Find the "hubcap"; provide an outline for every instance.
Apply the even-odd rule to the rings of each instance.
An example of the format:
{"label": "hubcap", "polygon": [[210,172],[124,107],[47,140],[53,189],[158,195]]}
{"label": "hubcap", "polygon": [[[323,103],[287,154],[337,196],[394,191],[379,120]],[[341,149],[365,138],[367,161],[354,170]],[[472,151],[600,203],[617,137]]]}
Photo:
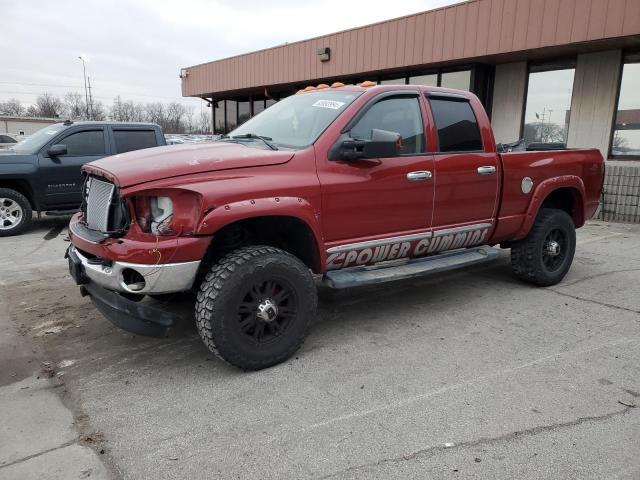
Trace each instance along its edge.
{"label": "hubcap", "polygon": [[278,310],[277,305],[269,298],[258,304],[257,309],[257,314],[258,318],[266,322],[271,322],[276,319],[278,314]]}
{"label": "hubcap", "polygon": [[0,230],[10,230],[19,224],[23,216],[23,211],[21,206],[15,201],[13,199],[0,197]]}
{"label": "hubcap", "polygon": [[545,243],[545,250],[547,254],[553,257],[558,256],[560,253],[560,244],[556,241],[552,240]]}
{"label": "hubcap", "polygon": [[542,257],[543,263],[547,270],[551,272],[557,271],[563,265],[568,249],[568,238],[565,232],[559,229],[552,229],[547,235],[544,241],[543,246]]}
{"label": "hubcap", "polygon": [[284,334],[297,313],[297,301],[294,289],[286,281],[272,280],[257,282],[241,296],[238,311],[239,325],[241,333],[258,343],[267,343],[273,341]]}

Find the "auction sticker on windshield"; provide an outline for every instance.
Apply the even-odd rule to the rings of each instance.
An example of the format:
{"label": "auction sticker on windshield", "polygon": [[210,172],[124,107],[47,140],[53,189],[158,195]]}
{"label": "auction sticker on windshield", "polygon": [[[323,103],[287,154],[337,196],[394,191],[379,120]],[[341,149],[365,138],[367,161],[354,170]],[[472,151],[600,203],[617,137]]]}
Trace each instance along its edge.
{"label": "auction sticker on windshield", "polygon": [[332,100],[318,100],[311,106],[316,107],[335,109],[338,109],[345,105],[345,102],[336,101]]}

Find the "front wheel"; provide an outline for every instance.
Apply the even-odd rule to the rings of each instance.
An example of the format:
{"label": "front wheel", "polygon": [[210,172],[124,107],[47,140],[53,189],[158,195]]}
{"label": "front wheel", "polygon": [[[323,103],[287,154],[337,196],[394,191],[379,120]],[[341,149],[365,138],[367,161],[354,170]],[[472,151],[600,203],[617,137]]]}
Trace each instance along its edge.
{"label": "front wheel", "polygon": [[4,188],[0,188],[0,237],[17,235],[23,232],[31,222],[32,218],[32,209],[28,199],[23,195],[15,190]]}
{"label": "front wheel", "polygon": [[551,208],[543,208],[538,214],[531,230],[525,239],[513,244],[511,251],[511,265],[516,276],[528,282],[542,286],[548,286],[556,284],[562,280],[571,266],[576,246],[575,226],[571,218],[565,211]]}
{"label": "front wheel", "polygon": [[317,303],[316,287],[309,269],[296,257],[280,249],[266,246],[248,246],[232,251],[211,268],[200,287],[197,297],[195,312],[197,328],[203,341],[210,351],[225,361],[244,370],[257,370],[277,364],[289,358],[303,343],[310,320],[315,314]]}

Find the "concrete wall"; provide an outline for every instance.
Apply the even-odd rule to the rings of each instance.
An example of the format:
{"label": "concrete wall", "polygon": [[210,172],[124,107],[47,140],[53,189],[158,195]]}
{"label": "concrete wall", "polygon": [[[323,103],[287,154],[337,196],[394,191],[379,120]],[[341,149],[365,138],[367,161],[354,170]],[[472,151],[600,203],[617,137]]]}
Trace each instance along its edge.
{"label": "concrete wall", "polygon": [[[620,77],[622,54],[620,50],[607,51],[578,55],[576,68],[567,143],[568,147],[587,148],[598,148],[606,159],[609,152],[609,145]],[[619,161],[607,160],[603,194],[597,218],[607,221],[640,223],[640,161]]]}
{"label": "concrete wall", "polygon": [[527,74],[527,62],[517,62],[515,63],[496,65],[492,111],[492,124],[497,143],[513,142],[519,139],[523,112],[523,106]]}
{"label": "concrete wall", "polygon": [[9,133],[18,134],[23,131],[25,135],[30,135],[48,125],[55,123],[57,120],[45,120],[25,119],[24,121],[11,119],[4,119],[0,118],[0,133]]}
{"label": "concrete wall", "polygon": [[640,161],[617,161],[609,160],[606,164],[606,172],[604,184],[604,191],[600,208],[597,218],[607,221],[618,222],[632,222],[636,223],[640,222]]}
{"label": "concrete wall", "polygon": [[620,74],[620,66],[622,51],[614,50],[578,55],[574,84],[567,143],[567,147],[590,148],[599,148],[605,159],[608,154],[609,144]]}

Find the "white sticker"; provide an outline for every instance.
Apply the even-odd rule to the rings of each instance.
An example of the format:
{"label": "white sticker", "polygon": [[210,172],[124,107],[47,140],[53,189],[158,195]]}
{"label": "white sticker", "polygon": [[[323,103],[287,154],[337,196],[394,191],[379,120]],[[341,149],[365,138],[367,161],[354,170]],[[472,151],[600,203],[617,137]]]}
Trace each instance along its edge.
{"label": "white sticker", "polygon": [[338,109],[342,107],[345,103],[345,102],[336,101],[332,100],[318,100],[311,106],[316,107],[335,109]]}

